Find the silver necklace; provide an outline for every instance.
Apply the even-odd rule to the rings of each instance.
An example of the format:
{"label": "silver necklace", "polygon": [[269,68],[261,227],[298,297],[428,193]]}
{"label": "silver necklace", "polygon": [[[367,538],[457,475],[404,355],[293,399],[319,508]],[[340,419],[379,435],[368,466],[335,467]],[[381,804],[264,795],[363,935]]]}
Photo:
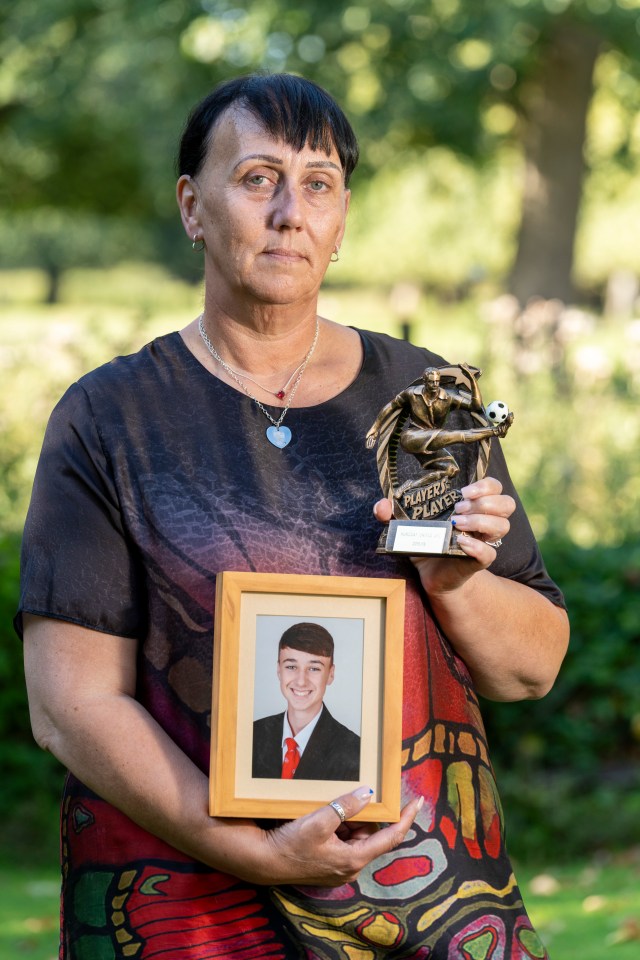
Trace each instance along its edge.
{"label": "silver necklace", "polygon": [[305,361],[304,358],[293,371],[282,388],[278,391],[274,391],[270,388],[266,388],[259,382],[246,374],[241,378],[239,373],[228,365],[227,366],[229,373],[244,381],[248,381],[260,387],[263,391],[271,394],[280,400],[284,400],[289,387],[294,378],[302,366]]}
{"label": "silver necklace", "polygon": [[[292,403],[301,380],[307,366],[311,359],[319,337],[319,317],[316,316],[315,334],[308,352],[297,370],[297,376],[291,389],[287,403],[278,419],[274,419],[262,403],[250,392],[245,383],[240,377],[218,353],[208,336],[204,327],[204,314],[201,314],[198,320],[198,327],[200,335],[205,345],[213,357],[227,373],[241,388],[250,399],[254,401],[271,423],[266,432],[267,438],[271,444],[281,449],[287,446],[292,437],[291,430],[282,423]],[[252,378],[247,377],[251,382],[256,383]],[[291,377],[285,386],[290,383]]]}

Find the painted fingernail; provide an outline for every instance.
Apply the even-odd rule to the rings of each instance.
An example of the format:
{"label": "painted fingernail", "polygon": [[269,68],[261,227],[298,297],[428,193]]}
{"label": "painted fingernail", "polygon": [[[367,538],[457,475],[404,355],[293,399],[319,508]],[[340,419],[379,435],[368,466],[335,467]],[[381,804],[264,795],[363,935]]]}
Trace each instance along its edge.
{"label": "painted fingernail", "polygon": [[371,797],[374,792],[372,788],[368,786],[363,786],[353,791],[353,796],[359,799],[367,799]]}

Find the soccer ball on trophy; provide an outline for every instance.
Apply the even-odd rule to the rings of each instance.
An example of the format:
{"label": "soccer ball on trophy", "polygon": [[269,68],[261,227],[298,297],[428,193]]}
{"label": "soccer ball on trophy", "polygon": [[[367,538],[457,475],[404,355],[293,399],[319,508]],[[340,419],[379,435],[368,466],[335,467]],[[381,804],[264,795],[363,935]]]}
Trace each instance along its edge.
{"label": "soccer ball on trophy", "polygon": [[487,419],[490,423],[497,425],[504,423],[509,414],[509,408],[503,401],[493,401],[487,406],[485,411]]}

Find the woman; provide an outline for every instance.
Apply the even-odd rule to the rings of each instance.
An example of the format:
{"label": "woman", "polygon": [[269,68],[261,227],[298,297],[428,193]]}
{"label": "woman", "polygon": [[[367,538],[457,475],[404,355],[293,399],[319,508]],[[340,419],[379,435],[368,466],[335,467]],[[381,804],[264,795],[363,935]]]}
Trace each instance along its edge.
{"label": "woman", "polygon": [[[343,113],[326,93],[305,80],[285,75],[243,78],[221,85],[193,111],[182,138],[177,198],[187,236],[204,254],[204,312],[180,333],[159,338],[134,356],[116,359],[72,386],[51,416],[25,533],[21,606],[28,684],[35,737],[70,769],[62,808],[63,924],[61,955],[68,958],[168,956],[175,960],[211,957],[469,957],[489,942],[500,957],[544,957],[544,952],[527,919],[503,846],[499,809],[475,693],[501,699],[541,696],[552,683],[568,643],[562,597],[547,575],[498,448],[494,446],[488,478],[467,487],[455,511],[468,559],[407,561],[375,554],[379,522],[389,518],[389,501],[370,507],[378,482],[374,457],[363,448],[366,431],[383,403],[440,358],[408,344],[335,324],[316,315],[319,285],[343,238],[357,144]],[[405,804],[400,822],[374,832],[356,824],[370,793],[365,785],[338,800],[353,823],[340,826],[332,806],[269,830],[249,821],[212,819],[207,816],[208,722],[215,576],[222,569],[407,578],[403,787]]]}

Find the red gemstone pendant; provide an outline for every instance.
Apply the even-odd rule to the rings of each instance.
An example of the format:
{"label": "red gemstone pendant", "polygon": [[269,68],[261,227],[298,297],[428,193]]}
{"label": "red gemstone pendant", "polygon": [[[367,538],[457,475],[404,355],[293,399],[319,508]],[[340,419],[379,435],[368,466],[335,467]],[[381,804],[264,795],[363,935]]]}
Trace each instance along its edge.
{"label": "red gemstone pendant", "polygon": [[285,395],[285,394],[284,390],[280,390],[276,395],[277,398],[280,399],[284,399]]}

